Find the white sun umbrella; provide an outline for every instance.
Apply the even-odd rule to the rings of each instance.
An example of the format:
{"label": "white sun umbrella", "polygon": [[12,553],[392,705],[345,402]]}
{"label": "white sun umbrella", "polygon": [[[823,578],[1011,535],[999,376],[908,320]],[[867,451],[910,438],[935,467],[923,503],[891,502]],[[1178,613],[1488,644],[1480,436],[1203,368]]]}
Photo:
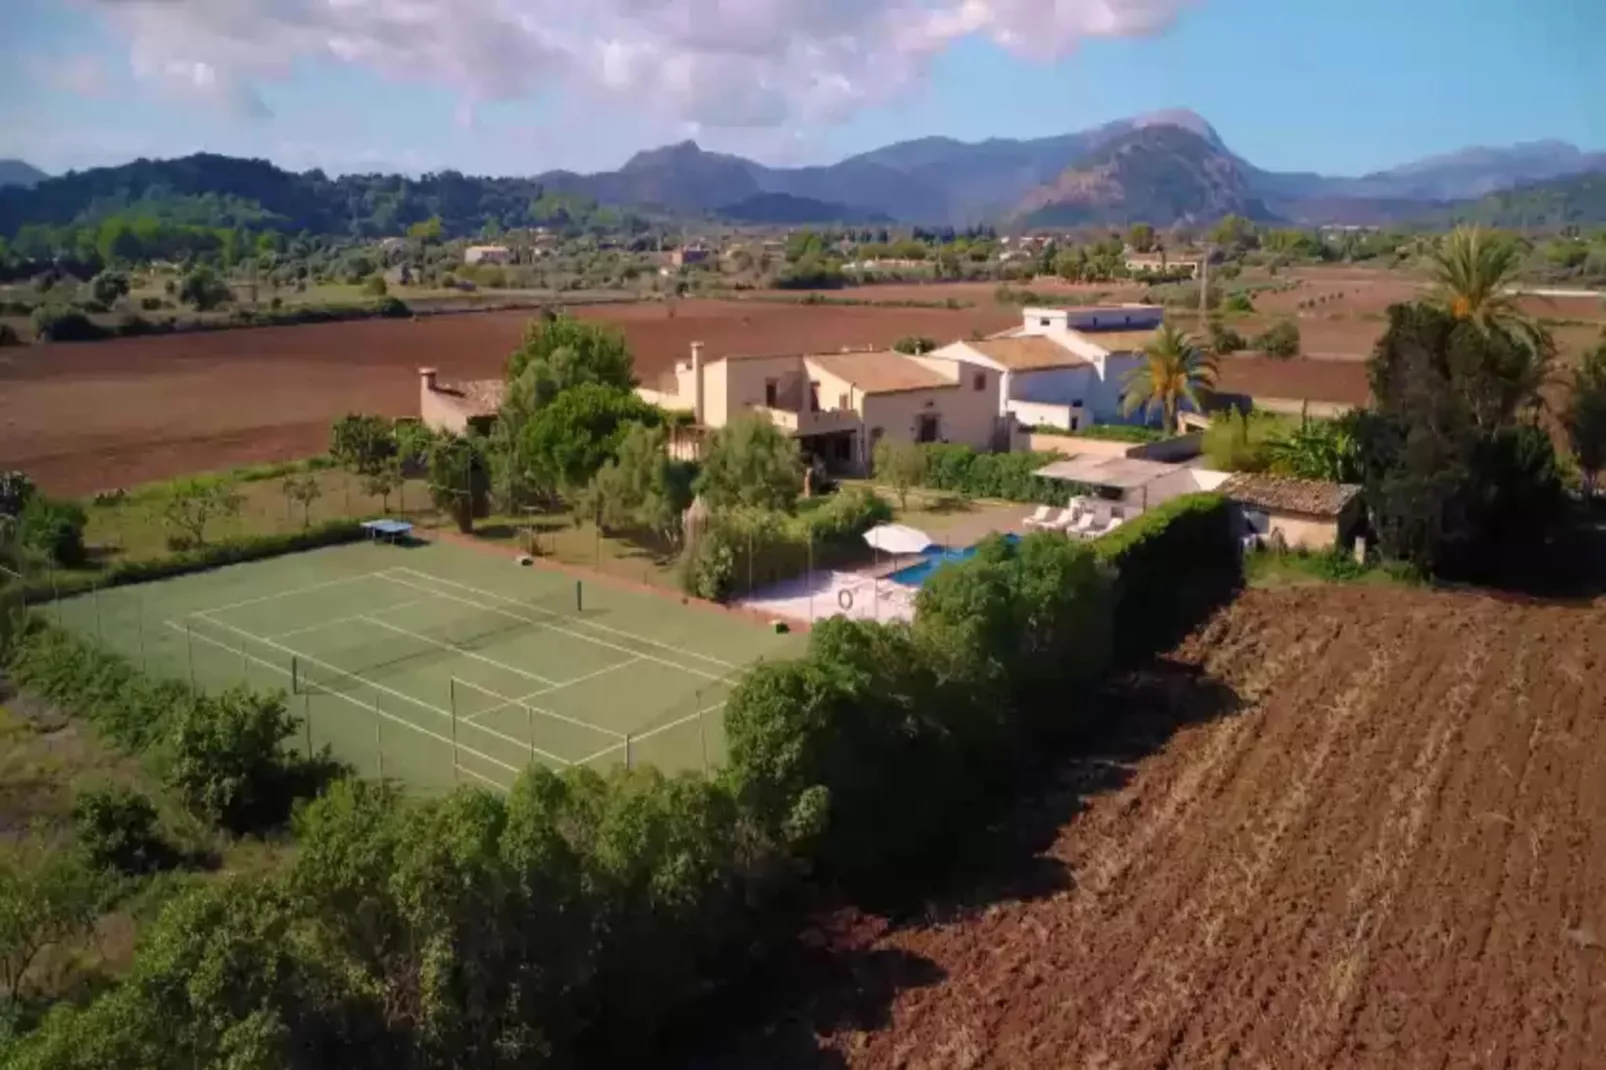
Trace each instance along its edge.
{"label": "white sun umbrella", "polygon": [[932,546],[934,542],[927,534],[917,529],[902,524],[888,524],[875,527],[865,533],[864,538],[869,545],[883,552],[894,555],[918,554]]}

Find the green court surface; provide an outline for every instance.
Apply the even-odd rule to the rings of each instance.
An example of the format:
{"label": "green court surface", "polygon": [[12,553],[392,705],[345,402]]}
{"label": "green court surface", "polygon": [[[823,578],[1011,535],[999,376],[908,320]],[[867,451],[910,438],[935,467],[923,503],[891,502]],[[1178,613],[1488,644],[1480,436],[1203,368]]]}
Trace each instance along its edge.
{"label": "green court surface", "polygon": [[737,617],[587,578],[578,592],[575,577],[450,544],[399,546],[360,544],[324,549],[71,598],[44,609],[154,674],[186,678],[211,691],[243,683],[260,690],[284,689],[314,748],[326,745],[364,774],[393,778],[429,792],[468,782],[508,788],[531,761],[552,767],[654,764],[668,772],[717,766],[724,757],[723,705],[737,676],[757,660],[793,655],[802,642]]}

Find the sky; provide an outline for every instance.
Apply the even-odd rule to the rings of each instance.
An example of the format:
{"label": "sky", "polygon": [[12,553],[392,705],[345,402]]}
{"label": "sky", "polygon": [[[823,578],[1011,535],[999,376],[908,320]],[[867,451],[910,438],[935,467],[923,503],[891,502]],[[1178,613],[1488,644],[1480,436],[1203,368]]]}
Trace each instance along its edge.
{"label": "sky", "polygon": [[0,0],[0,157],[18,157],[51,172],[203,150],[264,158],[295,169],[513,174],[617,168],[635,151],[682,140],[780,165],[827,162],[906,138],[941,134],[966,140],[1053,135],[1160,109],[1188,108],[1207,118],[1232,150],[1262,169],[1361,174],[1469,146],[1556,139],[1606,152],[1606,3],[1601,0]]}

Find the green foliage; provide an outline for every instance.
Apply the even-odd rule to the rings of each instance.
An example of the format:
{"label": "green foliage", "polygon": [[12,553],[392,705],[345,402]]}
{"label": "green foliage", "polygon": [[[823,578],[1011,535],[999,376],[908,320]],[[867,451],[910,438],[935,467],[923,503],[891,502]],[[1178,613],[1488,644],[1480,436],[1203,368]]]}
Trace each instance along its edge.
{"label": "green foliage", "polygon": [[272,825],[285,817],[288,774],[285,745],[295,734],[299,722],[286,711],[283,694],[261,695],[237,687],[219,695],[181,704],[175,712],[171,731],[165,742],[164,779],[193,814],[211,823],[237,833]]}
{"label": "green foliage", "polygon": [[177,295],[180,301],[192,305],[199,311],[209,311],[233,300],[233,294],[227,284],[211,266],[201,263],[187,272],[180,283]]}
{"label": "green foliage", "polygon": [[1194,494],[1173,499],[1126,522],[1094,543],[1100,560],[1116,570],[1116,608],[1114,618],[1114,647],[1118,660],[1128,664],[1167,647],[1241,586],[1242,572],[1234,511],[1224,498],[1211,494]]}
{"label": "green foliage", "polygon": [[527,393],[524,403],[532,411],[548,404],[559,394],[574,387],[592,384],[629,392],[636,385],[632,359],[621,331],[609,325],[585,321],[566,315],[548,314],[531,321],[527,327],[522,345],[509,358],[506,372],[511,392]]}
{"label": "green foliage", "polygon": [[1245,314],[1254,312],[1253,302],[1249,294],[1242,292],[1237,292],[1228,296],[1222,304],[1222,311],[1230,313],[1240,313]]}
{"label": "green foliage", "polygon": [[837,558],[857,559],[864,555],[863,533],[891,519],[891,507],[872,491],[857,488],[841,491],[818,506],[796,515],[759,507],[735,506],[716,511],[697,540],[688,545],[682,564],[682,585],[688,592],[713,601],[725,601],[738,590],[749,590],[803,574],[809,567],[829,567]]}
{"label": "green foliage", "polygon": [[695,491],[714,510],[741,506],[790,512],[794,508],[803,484],[803,467],[797,444],[759,413],[743,413],[715,432],[705,453],[702,469],[695,484]]}
{"label": "green foliage", "polygon": [[426,244],[437,243],[443,238],[443,224],[440,216],[431,216],[430,218],[411,224],[407,230],[407,237]]}
{"label": "green foliage", "polygon": [[430,444],[427,465],[432,500],[437,507],[448,512],[464,534],[471,531],[477,502],[484,492],[483,484],[485,467],[484,441],[476,436],[466,436],[444,433],[434,437]]}
{"label": "green foliage", "polygon": [[667,451],[668,431],[663,426],[627,425],[614,458],[607,461],[593,478],[583,497],[576,504],[576,514],[595,518],[606,529],[633,529],[649,531],[668,540],[680,532],[682,514],[692,501],[690,466],[670,458]]}
{"label": "green foliage", "polygon": [[1164,440],[1167,436],[1166,432],[1160,429],[1145,426],[1128,424],[1093,424],[1081,427],[1073,433],[1077,437],[1105,441],[1122,442],[1136,444],[1147,444]]}
{"label": "green foliage", "polygon": [[1562,419],[1580,470],[1583,476],[1586,493],[1592,496],[1595,492],[1600,472],[1606,468],[1606,339],[1582,359],[1574,374],[1569,400]]}
{"label": "green foliage", "polygon": [[92,321],[87,315],[77,309],[54,306],[41,306],[32,313],[31,319],[36,339],[40,341],[59,342],[92,341],[107,337],[111,332]]}
{"label": "green foliage", "polygon": [[1178,427],[1178,413],[1186,402],[1196,411],[1203,411],[1203,400],[1214,386],[1218,374],[1215,357],[1198,347],[1191,337],[1170,324],[1163,324],[1145,350],[1145,362],[1129,371],[1122,385],[1122,410],[1128,415],[1142,410],[1146,416],[1161,415],[1167,432]]}
{"label": "green foliage", "polygon": [[301,475],[290,474],[285,477],[281,489],[287,499],[301,506],[303,513],[303,529],[310,528],[310,508],[323,493],[321,484],[316,475],[309,473]]}
{"label": "green foliage", "polygon": [[129,294],[130,282],[126,272],[107,270],[96,275],[89,284],[89,290],[93,299],[101,305],[108,307],[115,303],[118,299]]}
{"label": "green foliage", "polygon": [[33,494],[26,502],[17,518],[17,538],[23,547],[61,567],[75,567],[85,562],[86,554],[83,535],[87,520],[84,509],[75,502],[51,499],[41,494]]}
{"label": "green foliage", "polygon": [[0,840],[0,1023],[26,996],[26,979],[32,965],[47,947],[87,935],[95,922],[105,890],[105,880],[81,856],[31,837]]}
{"label": "green foliage", "polygon": [[891,347],[897,352],[915,355],[927,353],[938,348],[938,344],[934,339],[924,336],[909,335],[898,338]]}
{"label": "green foliage", "polygon": [[1249,346],[1249,342],[1240,334],[1217,317],[1212,317],[1208,324],[1208,349],[1216,355],[1225,355],[1241,351]]}
{"label": "green foliage", "polygon": [[24,508],[38,492],[30,477],[20,470],[0,471],[0,516],[15,518],[19,516]]}
{"label": "green foliage", "polygon": [[1250,586],[1271,586],[1288,582],[1353,583],[1383,586],[1413,586],[1421,583],[1421,578],[1409,566],[1396,562],[1373,563],[1357,561],[1353,553],[1336,548],[1320,551],[1255,549],[1245,556],[1245,575]]}
{"label": "green foliage", "polygon": [[0,348],[19,346],[23,344],[21,337],[17,331],[12,325],[5,323],[0,323]]}
{"label": "green foliage", "polygon": [[1060,458],[1060,454],[1028,452],[997,453],[979,452],[970,447],[956,444],[929,444],[920,447],[926,456],[924,485],[932,489],[950,491],[969,497],[999,499],[1018,502],[1046,504],[1063,504],[1071,490],[1065,483],[1036,477],[1033,472]]}
{"label": "green foliage", "polygon": [[1301,344],[1300,333],[1297,325],[1292,319],[1280,319],[1258,335],[1249,344],[1250,348],[1257,350],[1269,356],[1286,359],[1298,356]]}
{"label": "green foliage", "polygon": [[411,307],[406,302],[394,296],[384,296],[374,304],[374,312],[378,317],[398,319],[411,317],[413,313]]}
{"label": "green foliage", "polygon": [[341,466],[357,474],[370,475],[381,470],[385,463],[397,454],[397,444],[393,427],[388,419],[375,415],[349,414],[333,424],[331,433],[330,456]]}
{"label": "green foliage", "polygon": [[773,288],[783,290],[810,289],[840,289],[847,281],[840,267],[833,261],[810,255],[789,264],[774,276],[771,282]]}
{"label": "green foliage", "polygon": [[629,390],[592,381],[567,388],[542,407],[526,425],[515,444],[517,462],[521,470],[540,484],[574,494],[581,492],[609,459],[615,458],[630,427],[637,425],[658,426],[660,412]]}
{"label": "green foliage", "polygon": [[920,444],[908,441],[895,441],[884,438],[876,444],[873,459],[873,469],[876,479],[892,488],[898,496],[900,509],[907,509],[907,492],[912,487],[921,485],[927,474],[927,454]]}
{"label": "green foliage", "polygon": [[72,815],[76,843],[94,866],[133,876],[148,873],[167,865],[174,851],[159,832],[156,808],[147,796],[131,788],[112,786],[82,791],[74,800]]}
{"label": "green foliage", "polygon": [[1254,473],[1267,471],[1272,466],[1273,442],[1283,423],[1272,415],[1256,411],[1244,412],[1237,409],[1228,409],[1215,415],[1204,434],[1202,448],[1211,468],[1222,471]]}
{"label": "green foliage", "polygon": [[366,278],[362,284],[363,293],[377,297],[385,297],[388,292],[388,286],[382,274],[374,273]]}
{"label": "green foliage", "polygon": [[1274,432],[1265,439],[1265,453],[1271,470],[1277,474],[1306,479],[1345,483],[1358,483],[1363,477],[1358,443],[1353,432],[1357,421],[1351,417],[1333,421],[1307,420],[1285,432]]}
{"label": "green foliage", "polygon": [[175,482],[163,510],[163,521],[179,534],[169,537],[169,544],[175,551],[204,546],[207,526],[217,518],[237,515],[244,500],[231,480],[212,478],[197,478]]}

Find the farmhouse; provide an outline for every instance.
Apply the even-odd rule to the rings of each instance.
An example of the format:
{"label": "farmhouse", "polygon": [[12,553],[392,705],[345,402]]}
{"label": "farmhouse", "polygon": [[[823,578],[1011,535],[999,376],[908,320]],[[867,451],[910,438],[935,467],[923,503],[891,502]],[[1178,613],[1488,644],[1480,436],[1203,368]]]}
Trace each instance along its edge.
{"label": "farmhouse", "polygon": [[419,368],[420,384],[420,418],[423,424],[433,430],[462,434],[472,429],[488,435],[501,405],[506,384],[500,379],[467,381],[448,385],[439,381],[436,368]]}
{"label": "farmhouse", "polygon": [[1128,271],[1135,275],[1168,273],[1184,275],[1190,279],[1197,276],[1199,266],[1196,260],[1169,258],[1162,255],[1142,254],[1128,254],[1125,259],[1125,265]]}
{"label": "farmhouse", "polygon": [[464,251],[464,264],[471,265],[483,263],[504,265],[511,262],[511,251],[506,245],[476,245],[467,247]]}
{"label": "farmhouse", "polygon": [[979,362],[934,354],[915,356],[887,350],[851,351],[825,354],[735,355],[704,363],[701,343],[693,343],[690,361],[681,362],[653,386],[637,389],[643,399],[666,408],[692,412],[699,427],[720,429],[742,412],[757,412],[800,442],[803,449],[836,471],[866,471],[876,443],[881,440],[960,443],[987,450],[1001,441],[1006,428],[1000,419],[1001,373]]}
{"label": "farmhouse", "polygon": [[1074,431],[1095,423],[1127,422],[1120,405],[1125,375],[1143,362],[1142,351],[1163,318],[1163,308],[1147,305],[1119,305],[1078,309],[1024,309],[1022,325],[979,341],[954,342],[927,356],[978,365],[999,373],[1002,378],[999,415],[1029,427],[1046,425]]}
{"label": "farmhouse", "polygon": [[1279,537],[1289,548],[1323,550],[1347,544],[1352,538],[1361,520],[1361,486],[1259,474],[1237,473],[1220,485],[1219,491],[1239,508],[1249,530],[1264,538]]}

